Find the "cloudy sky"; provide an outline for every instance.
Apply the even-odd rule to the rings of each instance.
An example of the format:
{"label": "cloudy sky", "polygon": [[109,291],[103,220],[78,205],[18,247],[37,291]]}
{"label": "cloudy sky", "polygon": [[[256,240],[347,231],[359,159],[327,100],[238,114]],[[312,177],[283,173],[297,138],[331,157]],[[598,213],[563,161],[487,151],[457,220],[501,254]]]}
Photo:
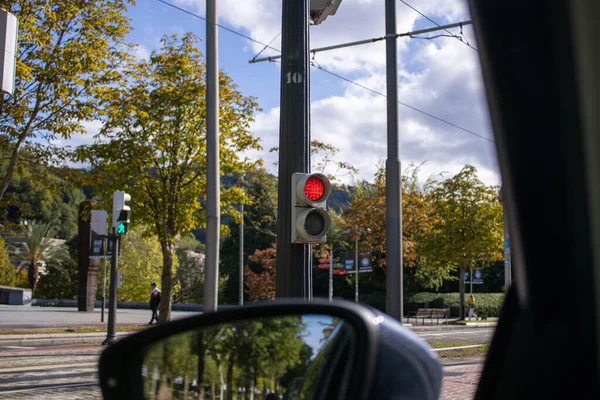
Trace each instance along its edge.
{"label": "cloudy sky", "polygon": [[[483,137],[492,139],[491,131],[477,52],[459,40],[449,37],[441,37],[430,40],[403,38],[398,39],[399,57],[399,101],[450,122]],[[313,68],[311,78],[312,137],[340,148],[338,158],[357,167],[360,171],[359,178],[372,179],[377,167],[386,159],[386,98],[317,69]],[[400,151],[403,167],[413,163],[424,163],[422,177],[443,171],[456,172],[467,163],[475,165],[485,183],[500,184],[494,143],[429,117],[403,105],[399,105]],[[258,115],[252,130],[262,139],[263,152],[251,155],[265,159],[265,164],[271,168],[277,154],[267,152],[272,147],[278,145],[280,64],[268,62],[253,64],[247,62],[262,50],[261,56],[279,54],[273,50],[222,29],[219,33],[220,68],[232,76],[244,94],[256,96],[263,111]],[[311,48],[384,36],[384,0],[343,0],[337,14],[328,18],[322,25],[311,27]],[[204,39],[206,26],[203,20],[155,0],[139,0],[129,11],[133,27],[129,40],[139,45],[136,56],[146,58],[158,45],[162,35],[192,31]],[[264,43],[272,42],[271,47],[281,49],[281,0],[219,0],[219,20],[221,24]],[[377,43],[319,53],[314,57],[317,64],[326,69],[376,91],[385,93],[385,45],[383,41]],[[405,0],[412,6],[439,24],[447,24],[471,19],[464,0]],[[398,0],[398,33],[434,26],[431,22]],[[205,15],[205,0],[164,0],[200,16]],[[464,27],[464,39],[477,48],[471,27]],[[76,144],[90,141],[91,136],[75,138]],[[97,123],[88,125],[90,134],[97,130]],[[439,35],[447,32],[436,32],[427,36]],[[460,28],[451,31],[459,35]]]}

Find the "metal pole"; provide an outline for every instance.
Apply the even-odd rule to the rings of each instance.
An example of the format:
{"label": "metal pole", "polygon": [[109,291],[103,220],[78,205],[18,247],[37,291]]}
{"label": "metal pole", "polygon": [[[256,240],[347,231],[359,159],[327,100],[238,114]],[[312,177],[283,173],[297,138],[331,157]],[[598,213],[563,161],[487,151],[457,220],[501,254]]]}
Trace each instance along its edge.
{"label": "metal pole", "polygon": [[333,249],[333,244],[331,245],[330,254],[330,258],[329,277],[329,301],[331,302],[333,299]]}
{"label": "metal pole", "polygon": [[101,318],[101,322],[104,322],[105,309],[106,287],[107,269],[106,262],[107,244],[107,240],[111,240],[107,238],[104,242],[103,255],[104,255],[103,262],[103,282],[102,301]]}
{"label": "metal pole", "polygon": [[470,267],[470,293],[472,296],[473,292],[473,267]]}
{"label": "metal pole", "polygon": [[113,234],[108,237],[113,241],[113,249],[111,261],[110,287],[109,310],[108,315],[107,336],[102,345],[110,345],[116,341],[116,324],[117,302],[118,268],[119,246],[119,236],[115,234],[115,230],[113,227]]}
{"label": "metal pole", "polygon": [[310,105],[309,82],[310,77],[309,48],[309,0],[282,0],[282,46],[281,91],[279,151],[278,200],[276,279],[276,298],[294,297],[310,299],[310,265],[311,253],[310,246],[291,243],[291,231],[292,227],[291,214],[292,194],[291,177],[294,172],[310,172]]}
{"label": "metal pole", "polygon": [[207,0],[206,7],[206,36],[207,40],[206,49],[206,60],[207,70],[206,85],[207,121],[207,220],[206,243],[206,267],[204,289],[204,312],[212,312],[217,310],[218,298],[218,274],[220,231],[220,177],[219,154],[219,93],[218,48],[217,15],[217,0]]}
{"label": "metal pole", "polygon": [[359,283],[358,285],[359,280],[359,276],[358,255],[358,244],[359,240],[357,235],[357,237],[355,243],[355,300],[358,304],[359,300]]}
{"label": "metal pole", "polygon": [[396,22],[396,0],[386,0],[385,4],[386,24],[386,61],[387,83],[387,149],[386,172],[386,298],[386,313],[403,323],[403,281],[402,258],[402,240],[401,179],[401,165],[399,157],[398,122],[398,88]]}
{"label": "metal pole", "polygon": [[[239,227],[239,305],[243,307],[244,301],[244,263],[243,259],[244,255],[244,206],[242,202],[240,205],[240,209],[242,217]],[[242,181],[243,183],[243,176]]]}
{"label": "metal pole", "polygon": [[[511,257],[510,236],[508,222],[508,216],[506,210],[506,206],[507,205],[503,204],[503,214],[504,224],[503,228],[504,232],[504,262],[505,290],[506,293],[511,285],[512,279],[512,270],[511,266],[512,262]],[[500,189],[499,196],[499,201],[503,203],[503,184]]]}

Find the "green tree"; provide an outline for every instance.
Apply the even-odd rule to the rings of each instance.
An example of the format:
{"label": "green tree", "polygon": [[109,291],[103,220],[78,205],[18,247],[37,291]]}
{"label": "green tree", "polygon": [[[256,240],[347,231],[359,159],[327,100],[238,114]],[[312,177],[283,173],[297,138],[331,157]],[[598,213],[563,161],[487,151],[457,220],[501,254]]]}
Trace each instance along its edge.
{"label": "green tree", "polygon": [[[245,175],[243,187],[247,195],[247,202],[244,206],[244,255],[243,266],[248,265],[248,258],[257,250],[264,250],[272,247],[276,240],[277,195],[276,178],[261,167]],[[224,240],[221,246],[220,269],[221,275],[229,277],[224,288],[223,295],[220,299],[225,304],[237,304],[239,299],[239,222],[234,220],[228,224],[230,234]],[[257,265],[253,272],[260,272],[261,267]]]}
{"label": "green tree", "polygon": [[[160,242],[163,257],[161,278],[163,295],[160,307],[160,323],[170,319],[173,283],[176,237],[205,224],[204,200],[206,193],[206,146],[205,61],[196,46],[197,39],[192,33],[182,37],[172,36],[162,38],[160,50],[152,53],[149,59],[133,63],[126,70],[127,79],[107,93],[106,110],[107,114],[97,142],[79,149],[79,159],[91,163],[101,176],[104,183],[100,189],[106,200],[113,189],[120,188],[130,193],[134,204],[133,219],[152,227]],[[254,98],[243,96],[228,75],[220,73],[220,147],[221,171],[227,175],[246,169],[246,164],[238,159],[238,154],[246,150],[259,148],[258,140],[250,133],[249,128],[257,104]],[[240,202],[244,196],[239,188],[233,187],[221,192],[221,204],[227,213],[227,205]]]}
{"label": "green tree", "polygon": [[502,242],[503,228],[502,207],[498,199],[498,188],[483,184],[478,178],[476,168],[467,164],[461,171],[451,178],[437,181],[432,191],[433,204],[439,218],[435,220],[427,241],[424,245],[426,256],[429,260],[439,263],[443,263],[455,270],[459,269],[460,317],[464,319],[465,275],[467,268],[471,268],[478,263],[487,263],[500,259],[502,255]]}
{"label": "green tree", "polygon": [[0,0],[0,7],[14,14],[19,20],[19,43],[17,57],[15,91],[13,95],[0,100],[0,149],[9,155],[7,169],[0,179],[0,199],[2,199],[11,181],[22,150],[27,149],[35,162],[41,165],[62,157],[65,153],[60,146],[49,144],[56,139],[67,139],[76,133],[85,133],[84,122],[98,117],[100,113],[98,105],[107,86],[120,81],[119,68],[128,57],[125,36],[130,31],[129,19],[125,16],[128,0],[102,0],[92,1],[70,0]]}
{"label": "green tree", "polygon": [[122,276],[121,287],[118,292],[119,301],[131,301],[144,302],[149,301],[150,289],[150,284],[154,281],[158,282],[160,280],[162,257],[159,243],[156,237],[147,231],[146,227],[140,226],[136,226],[126,235],[121,236],[121,251],[119,255],[119,272]]}
{"label": "green tree", "polygon": [[[203,302],[204,298],[204,261],[200,258],[204,251],[204,245],[200,242],[196,240],[193,234],[190,233],[181,237],[178,241],[176,252],[178,263],[178,267],[175,274],[175,282],[174,303],[187,303],[198,304]],[[218,286],[219,299],[228,281],[227,275],[220,274]]]}
{"label": "green tree", "polygon": [[27,266],[28,278],[30,287],[34,293],[40,276],[39,271],[39,266],[52,260],[55,266],[58,266],[70,259],[69,251],[64,246],[55,244],[52,239],[56,233],[56,228],[49,224],[35,221],[26,221],[23,232],[24,237],[24,241],[14,249],[15,258],[20,262],[25,262]]}
{"label": "green tree", "polygon": [[75,236],[64,244],[70,257],[65,256],[60,258],[54,257],[50,257],[45,265],[46,272],[41,276],[37,285],[36,297],[43,299],[77,299],[78,275],[77,254],[78,238]]}
{"label": "green tree", "polygon": [[[86,199],[81,188],[77,188],[64,176],[68,169],[57,169],[39,165],[31,160],[32,155],[28,152],[22,150],[20,161],[14,169],[13,176],[4,197],[0,202],[0,217],[3,221],[5,230],[18,229],[19,223],[25,220],[37,220],[48,223],[56,227],[56,233],[60,238],[69,239],[74,236],[77,230],[77,213],[79,203]],[[0,164],[0,174],[6,174],[9,162],[6,160]]]}
{"label": "green tree", "polygon": [[10,261],[7,249],[5,245],[4,239],[0,237],[0,286],[9,286],[14,287],[16,283],[17,277],[16,270],[14,266]]}

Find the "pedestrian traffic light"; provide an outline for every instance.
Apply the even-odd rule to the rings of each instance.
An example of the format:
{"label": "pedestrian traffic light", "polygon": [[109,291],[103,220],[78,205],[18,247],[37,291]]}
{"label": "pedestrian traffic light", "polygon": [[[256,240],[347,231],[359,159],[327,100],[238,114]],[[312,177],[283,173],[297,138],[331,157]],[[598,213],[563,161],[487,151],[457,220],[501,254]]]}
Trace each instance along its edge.
{"label": "pedestrian traffic light", "polygon": [[326,210],[326,202],[331,190],[331,185],[329,179],[323,174],[294,173],[292,176],[292,225],[291,239],[292,243],[321,243],[326,240],[326,236],[331,226],[331,218],[329,214]]}
{"label": "pedestrian traffic light", "polygon": [[113,195],[113,227],[115,228],[118,235],[126,234],[129,230],[131,209],[126,203],[131,200],[131,196],[123,191],[115,191]]}

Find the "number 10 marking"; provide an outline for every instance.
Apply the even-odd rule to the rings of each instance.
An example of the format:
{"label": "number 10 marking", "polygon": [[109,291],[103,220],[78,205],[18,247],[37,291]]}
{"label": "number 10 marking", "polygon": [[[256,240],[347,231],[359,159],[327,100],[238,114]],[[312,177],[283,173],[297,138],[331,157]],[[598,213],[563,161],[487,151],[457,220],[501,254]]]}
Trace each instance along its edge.
{"label": "number 10 marking", "polygon": [[293,73],[291,72],[289,72],[286,74],[287,84],[294,83],[301,83],[303,80],[302,74],[297,72]]}

